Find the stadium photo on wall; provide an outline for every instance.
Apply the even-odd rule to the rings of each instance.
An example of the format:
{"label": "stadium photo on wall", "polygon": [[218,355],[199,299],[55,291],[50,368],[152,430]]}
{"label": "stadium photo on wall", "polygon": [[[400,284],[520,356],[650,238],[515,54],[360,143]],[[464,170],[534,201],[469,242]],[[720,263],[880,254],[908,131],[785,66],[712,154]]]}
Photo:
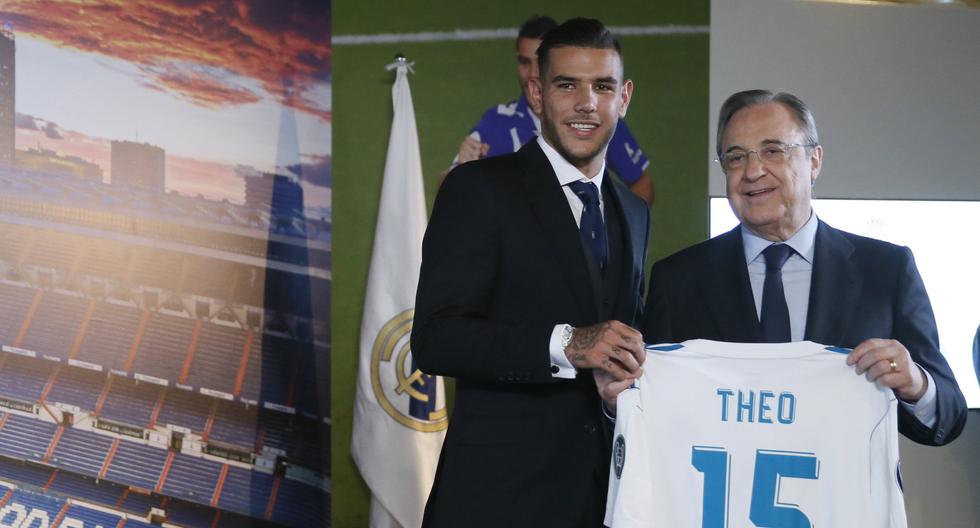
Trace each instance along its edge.
{"label": "stadium photo on wall", "polygon": [[150,1],[0,2],[0,523],[4,526],[148,527],[167,522],[180,527],[328,526],[330,513],[329,300],[331,285],[331,137],[329,0],[295,3]]}

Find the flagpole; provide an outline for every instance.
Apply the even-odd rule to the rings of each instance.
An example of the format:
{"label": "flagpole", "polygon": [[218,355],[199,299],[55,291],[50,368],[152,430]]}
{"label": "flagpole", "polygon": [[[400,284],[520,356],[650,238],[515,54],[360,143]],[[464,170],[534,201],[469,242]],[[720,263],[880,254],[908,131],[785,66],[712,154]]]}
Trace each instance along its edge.
{"label": "flagpole", "polygon": [[396,71],[392,91],[393,112],[362,320],[351,454],[372,494],[370,528],[414,528],[420,526],[425,503],[434,478],[436,465],[447,425],[442,378],[423,374],[415,366],[409,344],[421,258],[421,245],[426,223],[425,202],[418,136],[408,77],[415,64],[399,53],[386,69]]}

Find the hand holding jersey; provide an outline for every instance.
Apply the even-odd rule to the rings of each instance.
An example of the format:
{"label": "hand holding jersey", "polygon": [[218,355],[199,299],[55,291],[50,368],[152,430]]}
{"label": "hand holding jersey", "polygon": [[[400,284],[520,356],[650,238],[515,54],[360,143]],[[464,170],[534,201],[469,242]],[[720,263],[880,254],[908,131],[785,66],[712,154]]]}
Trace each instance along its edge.
{"label": "hand holding jersey", "polygon": [[613,382],[625,383],[620,390],[613,393],[603,394],[602,386],[598,386],[600,394],[607,403],[614,403],[619,392],[642,374],[641,366],[645,358],[645,350],[641,333],[637,330],[616,320],[611,320],[586,327],[573,329],[569,343],[565,348],[565,355],[576,369],[592,369],[596,376],[601,376]]}
{"label": "hand holding jersey", "polygon": [[882,386],[893,389],[898,397],[907,403],[916,403],[928,390],[928,380],[921,368],[913,362],[907,349],[898,340],[884,339],[868,339],[860,344],[848,355],[847,364],[855,366],[858,374],[864,374],[869,381],[875,382]]}

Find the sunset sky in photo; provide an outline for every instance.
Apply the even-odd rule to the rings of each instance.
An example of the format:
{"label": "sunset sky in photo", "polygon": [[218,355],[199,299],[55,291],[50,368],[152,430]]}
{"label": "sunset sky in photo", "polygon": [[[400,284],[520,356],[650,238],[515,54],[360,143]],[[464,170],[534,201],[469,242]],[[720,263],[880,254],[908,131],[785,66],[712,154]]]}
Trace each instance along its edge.
{"label": "sunset sky in photo", "polygon": [[165,149],[167,157],[167,190],[242,203],[244,182],[235,170],[273,172],[278,166],[304,164],[302,181],[309,206],[329,208],[329,167],[331,136],[329,2],[288,3],[289,11],[276,2],[203,2],[192,7],[176,1],[59,2],[37,1],[0,1],[0,22],[13,31],[16,41],[16,110],[18,114],[17,149],[43,147],[64,155],[74,155],[100,165],[109,181],[109,144],[113,139],[145,142]]}

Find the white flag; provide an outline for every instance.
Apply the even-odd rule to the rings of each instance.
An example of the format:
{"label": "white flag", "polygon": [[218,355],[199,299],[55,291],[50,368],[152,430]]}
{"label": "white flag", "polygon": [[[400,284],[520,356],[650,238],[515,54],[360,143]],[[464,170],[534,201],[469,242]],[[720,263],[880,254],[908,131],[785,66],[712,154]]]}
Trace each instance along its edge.
{"label": "white flag", "polygon": [[354,413],[352,455],[372,494],[371,528],[395,527],[414,528],[420,527],[425,503],[432,485],[439,454],[448,424],[441,378],[424,375],[415,367],[409,345],[426,219],[422,174],[415,118],[407,76],[410,65],[401,59],[393,65],[397,71],[392,93],[394,113],[389,140],[372,256],[369,272],[360,340],[360,359]]}

